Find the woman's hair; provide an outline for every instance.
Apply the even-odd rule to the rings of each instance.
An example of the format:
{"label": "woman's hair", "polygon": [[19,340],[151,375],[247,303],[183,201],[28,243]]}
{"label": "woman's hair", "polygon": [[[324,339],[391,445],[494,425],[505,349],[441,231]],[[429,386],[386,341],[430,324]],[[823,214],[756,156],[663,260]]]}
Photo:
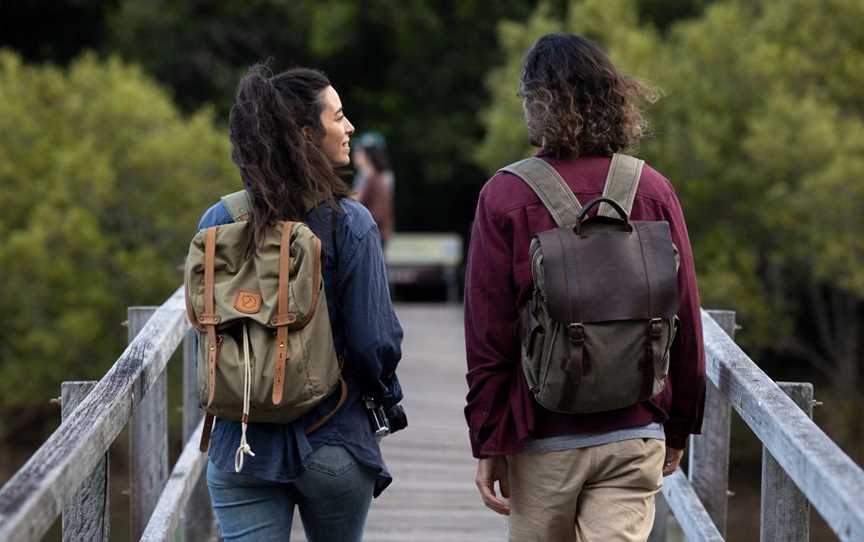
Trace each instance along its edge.
{"label": "woman's hair", "polygon": [[358,139],[356,144],[357,148],[365,152],[370,162],[375,169],[379,173],[388,171],[392,169],[385,140],[381,135],[376,132],[368,132],[361,135]]}
{"label": "woman's hair", "polygon": [[[319,118],[324,106],[319,99],[319,93],[331,85],[328,79],[321,71],[305,68],[294,68],[274,76],[266,65],[256,64],[250,68],[239,84],[234,104],[230,110],[229,123],[232,160],[237,166],[251,202],[250,219],[253,226],[254,246],[259,246],[265,228],[276,221],[302,219],[311,207],[326,201],[335,210],[337,197],[348,195],[349,190],[317,143],[324,132]],[[313,136],[311,141],[303,132],[304,127],[311,128]]]}
{"label": "woman's hair", "polygon": [[590,40],[568,33],[553,33],[540,38],[528,52],[524,62],[519,94],[524,100],[526,118],[531,143],[551,152],[558,158],[594,155],[611,155],[634,145],[642,136],[646,123],[636,103],[640,99],[652,104],[657,98],[656,92],[641,82],[626,77],[617,70],[602,50]]}

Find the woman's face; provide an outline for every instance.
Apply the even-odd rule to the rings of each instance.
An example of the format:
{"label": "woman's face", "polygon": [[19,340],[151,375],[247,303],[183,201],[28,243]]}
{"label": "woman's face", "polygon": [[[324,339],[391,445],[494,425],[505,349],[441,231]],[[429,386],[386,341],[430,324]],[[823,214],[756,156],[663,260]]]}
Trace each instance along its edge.
{"label": "woman's face", "polygon": [[337,92],[331,85],[320,92],[318,97],[324,108],[320,115],[320,121],[323,131],[323,135],[319,142],[320,147],[334,167],[347,166],[350,162],[350,153],[349,140],[355,129],[343,112],[341,101]]}

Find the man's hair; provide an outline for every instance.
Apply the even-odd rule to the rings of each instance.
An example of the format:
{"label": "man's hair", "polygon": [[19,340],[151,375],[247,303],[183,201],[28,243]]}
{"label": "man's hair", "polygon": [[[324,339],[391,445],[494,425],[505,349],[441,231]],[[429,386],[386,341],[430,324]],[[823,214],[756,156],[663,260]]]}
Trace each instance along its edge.
{"label": "man's hair", "polygon": [[[323,105],[319,98],[320,92],[331,85],[328,79],[321,71],[305,68],[294,68],[274,76],[265,64],[253,65],[239,83],[236,98],[229,117],[229,133],[231,144],[231,158],[238,168],[251,202],[250,217],[257,246],[265,228],[279,220],[302,220],[311,205],[326,201],[336,210],[335,198],[347,195],[349,190],[319,146],[318,141],[325,133],[320,121]],[[303,132],[304,127],[310,128],[314,137],[310,140]]]}
{"label": "man's hair", "polygon": [[656,92],[641,82],[626,77],[617,70],[600,47],[585,38],[567,33],[553,33],[540,38],[529,51],[525,58],[519,92],[524,101],[526,118],[531,143],[542,147],[558,158],[597,155],[608,156],[633,146],[642,136],[646,123],[636,102],[640,99],[650,103],[656,102]]}

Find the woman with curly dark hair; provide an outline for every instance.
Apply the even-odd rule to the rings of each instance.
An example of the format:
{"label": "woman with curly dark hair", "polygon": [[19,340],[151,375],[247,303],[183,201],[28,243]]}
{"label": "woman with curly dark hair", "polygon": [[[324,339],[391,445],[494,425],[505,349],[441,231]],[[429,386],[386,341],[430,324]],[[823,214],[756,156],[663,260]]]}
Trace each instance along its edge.
{"label": "woman with curly dark hair", "polygon": [[[355,129],[345,115],[339,95],[322,72],[300,67],[274,75],[264,65],[256,65],[241,79],[229,119],[232,154],[248,198],[248,219],[252,225],[255,249],[265,230],[277,221],[304,221],[321,241],[322,276],[336,351],[345,362],[343,372],[348,395],[341,406],[339,389],[302,417],[289,424],[249,423],[245,429],[240,422],[217,418],[210,442],[207,482],[221,533],[226,540],[260,541],[289,540],[296,505],[309,541],[360,541],[370,502],[392,481],[367,416],[364,396],[390,408],[403,397],[394,371],[401,356],[402,331],[391,304],[378,229],[368,211],[348,196],[350,191],[337,172],[350,162],[350,139]],[[198,229],[230,223],[233,219],[223,200],[204,213]],[[316,423],[335,412],[323,425]]]}
{"label": "woman with curly dark hair", "polygon": [[[535,157],[503,168],[481,189],[471,238],[465,288],[465,331],[469,389],[465,411],[473,452],[479,460],[475,483],[487,508],[509,516],[510,541],[646,541],[654,521],[654,497],[666,476],[678,467],[688,436],[700,431],[705,389],[701,322],[692,253],[681,207],[670,182],[643,161],[620,154],[635,147],[647,126],[638,106],[656,99],[651,88],[620,73],[596,44],[577,35],[558,33],[541,37],[527,53],[519,86],[530,142],[540,148]],[[526,348],[562,344],[530,322],[524,307],[547,306],[533,275],[545,264],[531,259],[529,249],[537,235],[562,225],[573,225],[582,201],[586,204],[604,194],[616,199],[631,221],[667,221],[680,261],[677,276],[679,326],[665,358],[643,337],[630,343],[635,356],[619,361],[642,382],[664,381],[660,393],[644,387],[621,408],[603,411],[552,410],[540,404],[538,376],[529,384],[527,375],[535,362],[546,368],[556,364],[580,375],[575,386],[555,388],[560,397],[578,397],[581,382],[597,378],[599,361],[581,357],[606,345],[588,344],[582,321],[563,323],[574,346],[546,352],[538,363]],[[593,270],[593,276],[615,281],[615,268],[592,269],[592,261],[569,261],[563,276],[583,289],[581,270]],[[658,359],[669,365],[665,379],[647,364]],[[571,352],[580,351],[578,363],[572,357],[556,358],[556,352]],[[628,341],[624,336],[607,337],[610,343]],[[534,313],[532,317],[549,321],[550,316]],[[588,208],[589,217],[598,213],[596,206]],[[608,179],[619,187],[610,193]],[[622,297],[605,302],[622,305]],[[653,326],[643,336],[655,337]],[[569,314],[582,314],[582,306]]]}

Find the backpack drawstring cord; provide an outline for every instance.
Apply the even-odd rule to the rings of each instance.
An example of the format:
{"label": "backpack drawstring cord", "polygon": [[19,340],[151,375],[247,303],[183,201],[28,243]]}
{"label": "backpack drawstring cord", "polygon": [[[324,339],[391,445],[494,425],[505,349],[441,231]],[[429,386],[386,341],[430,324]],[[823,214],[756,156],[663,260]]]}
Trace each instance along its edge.
{"label": "backpack drawstring cord", "polygon": [[242,429],[240,444],[235,454],[235,472],[240,473],[243,467],[245,455],[255,456],[246,439],[246,433],[248,425],[248,418],[250,406],[251,384],[251,368],[249,352],[249,340],[247,326],[245,322],[243,325],[243,350],[244,372],[244,385],[243,406]]}

